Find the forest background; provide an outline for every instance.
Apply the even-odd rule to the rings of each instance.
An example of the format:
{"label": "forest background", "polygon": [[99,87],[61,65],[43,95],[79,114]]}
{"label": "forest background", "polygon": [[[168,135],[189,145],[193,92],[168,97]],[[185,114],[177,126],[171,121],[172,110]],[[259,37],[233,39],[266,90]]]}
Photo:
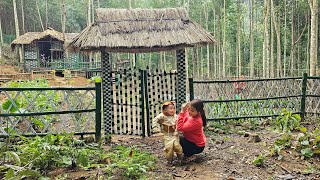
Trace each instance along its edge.
{"label": "forest background", "polygon": [[[259,77],[268,78],[300,76],[305,72],[311,75],[319,75],[318,50],[318,18],[318,0],[193,0],[72,0],[0,0],[0,59],[4,57],[5,52],[11,42],[18,36],[31,31],[39,32],[49,27],[61,32],[80,32],[95,20],[94,10],[98,8],[166,8],[185,7],[193,21],[199,24],[215,37],[216,43],[212,45],[187,49],[187,69],[188,75],[200,79],[225,78],[234,78],[242,75],[248,78],[254,78]],[[142,53],[137,56],[130,54],[118,54],[119,59],[123,58],[130,59],[137,58],[135,66],[145,68],[171,70],[176,69],[175,56],[174,52]]]}

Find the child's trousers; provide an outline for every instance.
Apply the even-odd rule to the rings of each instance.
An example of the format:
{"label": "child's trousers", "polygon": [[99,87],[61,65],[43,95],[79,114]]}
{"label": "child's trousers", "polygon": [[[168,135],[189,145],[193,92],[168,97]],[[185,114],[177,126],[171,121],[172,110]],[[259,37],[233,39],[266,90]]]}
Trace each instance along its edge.
{"label": "child's trousers", "polygon": [[183,152],[182,146],[180,144],[179,137],[178,135],[174,135],[172,134],[174,133],[169,133],[173,135],[171,135],[165,134],[164,137],[164,146],[165,146],[164,150],[166,158],[170,163],[173,160],[174,152],[176,152],[178,158],[182,158]]}

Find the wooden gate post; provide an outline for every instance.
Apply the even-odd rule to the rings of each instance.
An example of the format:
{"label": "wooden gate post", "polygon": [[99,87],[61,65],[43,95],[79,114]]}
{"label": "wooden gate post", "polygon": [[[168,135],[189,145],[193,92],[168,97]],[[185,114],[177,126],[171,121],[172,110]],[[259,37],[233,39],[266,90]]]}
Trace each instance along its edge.
{"label": "wooden gate post", "polygon": [[176,84],[177,90],[178,90],[176,94],[177,103],[176,108],[177,108],[177,112],[179,112],[181,108],[181,105],[186,102],[186,73],[185,54],[185,49],[178,49],[180,50],[176,50],[177,66],[177,76],[178,76]]}
{"label": "wooden gate post", "polygon": [[300,111],[301,111],[300,113],[301,117],[301,121],[304,121],[305,117],[305,106],[306,98],[307,82],[307,73],[305,73],[303,74],[302,85],[302,92],[301,103],[301,107]]}
{"label": "wooden gate post", "polygon": [[101,75],[102,79],[102,83],[103,103],[103,113],[104,131],[105,135],[107,134],[111,134],[112,132],[113,112],[113,104],[112,88],[111,65],[111,61],[110,54],[104,50],[101,50],[101,66],[102,70]]}

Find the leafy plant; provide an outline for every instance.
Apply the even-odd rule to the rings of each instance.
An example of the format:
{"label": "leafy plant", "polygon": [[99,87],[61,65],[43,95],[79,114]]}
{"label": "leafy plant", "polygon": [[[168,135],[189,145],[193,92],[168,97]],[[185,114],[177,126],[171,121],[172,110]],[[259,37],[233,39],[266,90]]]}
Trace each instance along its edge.
{"label": "leafy plant", "polygon": [[274,123],[277,129],[284,132],[288,132],[299,129],[300,127],[300,121],[301,119],[299,114],[294,114],[290,111],[287,110],[283,108],[281,114],[276,118]]}
{"label": "leafy plant", "polygon": [[283,157],[282,153],[281,155],[281,150],[287,148],[291,147],[292,143],[292,136],[289,134],[283,134],[280,138],[276,139],[275,143],[274,141],[274,146],[270,153],[272,156],[276,155],[278,156],[278,160],[281,160]]}
{"label": "leafy plant", "polygon": [[304,148],[306,149],[302,149],[301,152],[301,153],[304,157],[309,158],[313,156],[313,152],[311,148]]}
{"label": "leafy plant", "polygon": [[258,167],[260,167],[264,166],[266,158],[264,155],[260,154],[259,153],[258,157],[255,157],[257,158],[253,160],[253,164]]}
{"label": "leafy plant", "polygon": [[7,99],[2,105],[3,110],[9,111],[11,113],[17,112],[18,110],[21,106],[21,105],[18,100],[14,100],[13,103],[11,100]]}
{"label": "leafy plant", "polygon": [[106,155],[105,159],[107,159],[110,161],[111,165],[106,167],[106,171],[109,176],[110,176],[116,171],[121,172],[122,175],[130,179],[138,179],[142,177],[145,172],[153,168],[154,168],[156,159],[154,156],[149,153],[144,152],[139,150],[134,147],[117,146],[117,147],[112,148],[110,152]]}

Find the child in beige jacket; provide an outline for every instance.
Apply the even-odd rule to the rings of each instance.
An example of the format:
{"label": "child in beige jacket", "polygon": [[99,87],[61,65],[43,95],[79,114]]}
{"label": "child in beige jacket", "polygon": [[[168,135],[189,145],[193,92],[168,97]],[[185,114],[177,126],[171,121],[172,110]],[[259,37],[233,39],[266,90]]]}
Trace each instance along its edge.
{"label": "child in beige jacket", "polygon": [[181,160],[183,156],[183,152],[182,148],[180,144],[178,131],[176,129],[176,122],[177,118],[175,106],[173,102],[171,101],[167,101],[169,102],[165,102],[162,106],[162,113],[161,113],[154,118],[152,124],[152,129],[153,133],[155,133],[160,132],[164,134],[164,146],[165,146],[164,150],[166,158],[169,164],[173,164],[172,163],[175,151],[179,160],[180,159]]}

